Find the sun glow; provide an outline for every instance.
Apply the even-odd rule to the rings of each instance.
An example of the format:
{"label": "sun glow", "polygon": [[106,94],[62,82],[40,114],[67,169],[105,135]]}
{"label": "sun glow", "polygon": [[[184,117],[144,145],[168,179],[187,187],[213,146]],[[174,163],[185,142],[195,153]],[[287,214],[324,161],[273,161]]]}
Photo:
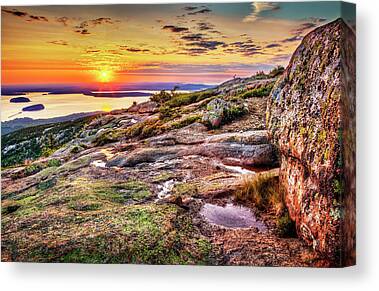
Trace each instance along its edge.
{"label": "sun glow", "polygon": [[111,71],[107,70],[101,70],[97,72],[97,77],[100,82],[106,83],[110,82],[113,78],[113,73]]}
{"label": "sun glow", "polygon": [[113,111],[112,110],[112,108],[110,104],[106,103],[105,102],[102,106],[102,111],[107,112]]}

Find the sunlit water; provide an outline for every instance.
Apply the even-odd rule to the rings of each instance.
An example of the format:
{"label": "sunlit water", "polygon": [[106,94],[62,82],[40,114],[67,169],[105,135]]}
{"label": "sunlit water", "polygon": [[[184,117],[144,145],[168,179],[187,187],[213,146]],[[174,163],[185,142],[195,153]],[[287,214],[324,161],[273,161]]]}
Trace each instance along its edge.
{"label": "sunlit water", "polygon": [[[148,100],[150,96],[142,97],[126,97],[112,98],[88,96],[81,94],[57,94],[43,95],[45,92],[39,92],[37,93],[29,93],[24,97],[28,97],[31,101],[26,103],[10,103],[10,99],[18,96],[1,96],[1,121],[11,120],[16,118],[29,117],[34,119],[58,117],[81,112],[106,111],[110,111],[116,109],[128,108],[135,102],[140,103]],[[36,104],[44,104],[45,109],[40,111],[22,112],[22,108]],[[153,93],[156,91],[142,91],[148,93]]]}

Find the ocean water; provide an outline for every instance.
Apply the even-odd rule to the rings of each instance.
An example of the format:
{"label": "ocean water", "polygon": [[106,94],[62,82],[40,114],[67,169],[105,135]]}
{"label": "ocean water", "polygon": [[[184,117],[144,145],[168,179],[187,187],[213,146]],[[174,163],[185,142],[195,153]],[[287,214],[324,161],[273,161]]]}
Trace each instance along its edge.
{"label": "ocean water", "polygon": [[[112,98],[88,96],[81,94],[55,94],[43,95],[47,92],[32,92],[22,96],[27,97],[32,101],[27,103],[10,103],[10,99],[12,98],[21,96],[1,96],[1,121],[8,121],[16,118],[29,117],[34,119],[58,117],[81,112],[106,111],[110,111],[116,109],[128,108],[135,102],[139,103],[149,100],[149,96],[135,97],[124,97]],[[23,112],[22,108],[37,104],[43,104],[45,108],[44,110],[31,112]],[[137,92],[154,93],[157,91],[139,91]]]}

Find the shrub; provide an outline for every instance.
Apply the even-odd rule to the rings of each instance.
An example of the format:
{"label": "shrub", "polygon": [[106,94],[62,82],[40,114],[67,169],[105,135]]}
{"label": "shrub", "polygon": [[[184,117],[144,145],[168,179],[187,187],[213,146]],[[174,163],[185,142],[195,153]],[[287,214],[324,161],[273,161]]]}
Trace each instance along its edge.
{"label": "shrub", "polygon": [[106,144],[116,142],[118,141],[124,136],[125,132],[124,130],[119,130],[121,129],[116,130],[112,129],[108,129],[99,133],[95,138],[93,142],[96,146],[102,146]]}
{"label": "shrub", "polygon": [[47,164],[48,167],[57,167],[61,165],[61,160],[57,159],[52,159],[48,161]]}
{"label": "shrub", "polygon": [[139,122],[127,128],[126,135],[130,138],[136,137],[140,135],[143,129],[144,125],[144,123],[143,122]]}
{"label": "shrub", "polygon": [[240,95],[241,98],[246,99],[254,97],[264,97],[269,95],[273,87],[273,84],[269,84],[260,88],[250,90],[245,92]]}
{"label": "shrub", "polygon": [[39,172],[43,169],[44,169],[44,166],[42,164],[36,163],[35,164],[31,164],[25,167],[24,171],[24,175],[27,176],[29,176],[35,174]]}
{"label": "shrub", "polygon": [[75,145],[71,148],[70,152],[73,154],[76,154],[83,150],[84,148],[79,145]]}
{"label": "shrub", "polygon": [[56,179],[51,179],[49,180],[40,182],[37,186],[36,188],[43,191],[48,189],[51,188],[56,185]]}
{"label": "shrub", "polygon": [[226,111],[225,118],[223,121],[223,123],[227,123],[232,121],[244,115],[248,112],[247,108],[245,108],[244,104],[240,104],[242,103],[238,104],[232,104],[228,110]]}
{"label": "shrub", "polygon": [[162,104],[166,102],[172,98],[174,94],[172,95],[164,90],[163,90],[158,93],[151,96],[150,99],[150,100],[159,103],[157,104]]}
{"label": "shrub", "polygon": [[173,107],[178,107],[187,105],[198,102],[207,98],[214,96],[214,92],[211,90],[205,90],[207,91],[194,92],[188,93],[174,94],[170,100],[166,102],[165,101],[165,105],[172,108]]}
{"label": "shrub", "polygon": [[172,118],[176,115],[175,113],[170,107],[166,106],[161,106],[159,110],[160,114],[159,113],[159,118],[162,120],[167,120]]}
{"label": "shrub", "polygon": [[129,127],[126,131],[126,136],[129,138],[137,138],[137,137],[141,138],[145,138],[150,137],[156,134],[158,134],[162,132],[161,123],[159,119],[155,118],[151,119],[148,119],[142,122],[140,122],[134,125]]}
{"label": "shrub", "polygon": [[184,127],[193,123],[201,121],[202,117],[202,116],[198,114],[196,115],[192,115],[180,120],[176,122],[172,123],[171,128],[178,129]]}
{"label": "shrub", "polygon": [[279,65],[279,66],[276,67],[269,72],[269,76],[272,78],[276,77],[276,76],[280,75],[284,72],[285,68],[284,67]]}

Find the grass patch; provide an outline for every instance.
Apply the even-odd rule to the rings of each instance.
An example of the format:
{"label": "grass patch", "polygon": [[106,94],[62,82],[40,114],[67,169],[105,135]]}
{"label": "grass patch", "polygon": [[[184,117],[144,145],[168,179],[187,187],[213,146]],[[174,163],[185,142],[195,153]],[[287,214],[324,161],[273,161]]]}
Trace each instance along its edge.
{"label": "grass patch", "polygon": [[240,98],[245,99],[251,98],[254,97],[264,97],[269,95],[272,89],[274,84],[270,84],[259,88],[253,89],[245,92],[239,95]]}
{"label": "grass patch", "polygon": [[48,179],[50,180],[40,182],[37,186],[37,189],[43,191],[44,191],[55,186],[56,182],[56,179],[52,178],[54,179]]}
{"label": "grass patch", "polygon": [[197,115],[191,115],[181,119],[177,121],[172,123],[170,127],[174,129],[178,129],[189,125],[196,122],[200,122],[202,120],[202,116],[199,114],[195,114]]}
{"label": "grass patch", "polygon": [[198,193],[198,189],[197,185],[189,183],[179,183],[175,185],[172,191],[174,195],[179,197],[184,196],[194,196]]}
{"label": "grass patch", "polygon": [[27,165],[23,171],[25,176],[28,176],[33,175],[39,172],[46,167],[43,165],[39,163],[35,163],[33,164]]}
{"label": "grass patch", "polygon": [[50,167],[59,167],[62,163],[60,159],[51,159],[47,162],[47,166]]}
{"label": "grass patch", "polygon": [[205,90],[205,91],[186,93],[184,93],[174,94],[171,99],[165,102],[164,105],[170,107],[170,108],[183,106],[198,102],[207,98],[214,96],[214,94],[213,90]]}
{"label": "grass patch", "polygon": [[164,182],[171,179],[175,177],[176,176],[172,173],[168,172],[163,172],[165,173],[162,173],[154,177],[153,180],[154,183],[159,183]]}
{"label": "grass patch", "polygon": [[278,235],[281,237],[296,237],[296,227],[295,222],[291,220],[288,211],[285,206],[282,192],[280,189],[278,172],[274,170],[266,171],[267,172],[258,173],[252,176],[245,176],[240,190],[236,192],[236,198],[243,201],[252,201],[257,208],[262,211],[275,211],[276,217],[276,223]]}
{"label": "grass patch", "polygon": [[256,205],[258,209],[263,210],[275,209],[278,213],[284,206],[283,199],[279,189],[279,180],[278,173],[274,171],[267,171],[250,176],[250,175],[244,177],[240,190],[236,192],[236,198],[242,201],[252,201]]}
{"label": "grass patch", "polygon": [[126,131],[123,129],[105,129],[97,135],[96,136],[93,142],[95,146],[102,146],[109,143],[113,143],[121,140],[125,135]]}

